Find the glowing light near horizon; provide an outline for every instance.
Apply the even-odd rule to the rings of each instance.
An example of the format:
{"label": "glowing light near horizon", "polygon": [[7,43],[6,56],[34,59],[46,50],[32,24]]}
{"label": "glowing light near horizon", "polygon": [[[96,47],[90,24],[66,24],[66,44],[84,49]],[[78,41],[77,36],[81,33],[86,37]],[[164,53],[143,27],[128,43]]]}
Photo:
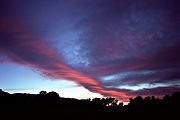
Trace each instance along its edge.
{"label": "glowing light near horizon", "polygon": [[[45,77],[47,78],[42,77],[39,73],[34,71],[31,69],[27,67],[13,64],[0,64],[0,67],[4,69],[0,69],[0,79],[2,79],[5,81],[0,83],[0,88],[10,93],[24,93],[37,94],[42,90],[44,90],[48,92],[53,91],[57,92],[61,97],[69,97],[83,99],[81,98],[85,98],[104,97],[100,94],[91,92],[83,87],[74,82],[65,80],[55,80],[51,78],[52,79]],[[15,76],[9,76],[9,74],[13,75]],[[15,81],[14,78],[14,77],[16,77]],[[8,70],[8,74],[7,72]]]}
{"label": "glowing light near horizon", "polygon": [[35,94],[39,94],[39,92],[43,90],[49,92],[54,91],[58,93],[60,97],[70,98],[85,99],[92,98],[90,99],[95,98],[102,98],[103,96],[101,94],[97,93],[93,93],[81,86],[77,87],[61,88],[50,88],[52,87],[48,88],[31,89],[25,88],[27,89],[3,89],[6,91],[12,94],[13,93],[26,93]]}

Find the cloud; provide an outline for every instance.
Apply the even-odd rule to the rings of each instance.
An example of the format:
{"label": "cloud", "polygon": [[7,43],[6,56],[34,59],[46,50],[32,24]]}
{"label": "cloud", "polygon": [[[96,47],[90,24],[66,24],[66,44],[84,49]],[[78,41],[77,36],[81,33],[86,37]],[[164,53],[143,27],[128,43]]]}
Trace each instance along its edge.
{"label": "cloud", "polygon": [[103,88],[97,80],[92,77],[73,69],[65,63],[62,57],[50,48],[50,42],[48,45],[45,40],[40,39],[37,35],[32,32],[31,32],[30,28],[27,28],[26,25],[21,25],[21,28],[18,22],[11,22],[7,20],[2,20],[1,18],[0,24],[1,22],[0,30],[4,32],[1,34],[0,49],[0,53],[5,55],[13,62],[24,65],[28,66],[41,72],[45,75],[53,78],[59,80],[64,79],[74,81],[87,88],[93,92],[95,92],[103,94],[108,94],[112,96],[118,96],[127,95],[124,93],[119,91],[119,92],[111,90],[107,90]]}
{"label": "cloud", "polygon": [[180,87],[178,86],[170,86],[168,87],[159,87],[151,89],[145,89],[133,91],[129,92],[130,95],[134,95],[145,96],[156,96],[161,97],[165,95],[169,95],[173,93],[175,92],[173,91],[180,91]]}
{"label": "cloud", "polygon": [[[44,4],[40,7],[43,9],[39,11],[39,2],[34,12],[31,6],[33,2],[28,6],[29,13],[25,10],[27,5],[22,3],[18,10],[14,12],[17,18],[10,14],[13,11],[9,9],[1,15],[0,24],[0,62],[13,62],[19,64],[25,65],[38,70],[44,75],[58,79],[67,79],[78,83],[93,92],[97,92],[107,96],[113,96],[122,99],[127,99],[136,95],[149,95],[147,94],[161,95],[165,93],[170,93],[177,90],[179,91],[179,87],[174,87],[175,84],[179,84],[180,76],[180,59],[179,54],[180,50],[179,31],[180,33],[179,14],[179,0],[158,0],[154,1],[150,0],[145,1],[141,0],[136,1],[130,0],[123,1],[117,0],[105,0],[81,2],[80,0],[73,6],[69,3],[63,3],[67,6],[66,8],[60,7],[58,2],[54,7],[50,6],[51,10],[46,6],[50,4]],[[152,86],[155,84],[162,84],[167,87],[162,87],[150,88],[146,86],[140,87],[145,84]],[[43,34],[41,30],[47,28],[46,33],[52,34],[50,36]],[[59,38],[55,43],[48,39]],[[131,90],[135,86],[141,86],[136,90]],[[13,8],[14,11],[19,4],[15,4]],[[55,35],[51,33],[57,33],[61,35],[61,37]],[[41,19],[43,13],[48,14]],[[164,92],[159,92],[160,90],[164,90]],[[42,12],[42,10],[48,11],[46,12]],[[25,11],[26,12],[19,13],[21,11]],[[65,27],[66,25],[71,27]]]}
{"label": "cloud", "polygon": [[[120,88],[126,88],[123,86],[135,86],[141,84],[147,84],[151,85],[156,84],[161,84],[168,85],[168,83],[173,82],[179,83],[180,77],[179,75],[180,71],[180,59],[179,55],[180,49],[179,34],[180,30],[179,21],[180,16],[176,13],[180,10],[178,6],[179,1],[175,0],[173,2],[169,0],[163,1],[141,1],[141,0],[134,2],[130,0],[125,1],[117,1],[113,2],[106,0],[104,1],[99,1],[98,3],[99,7],[95,8],[95,11],[94,11],[84,19],[81,20],[77,25],[79,29],[83,30],[83,31],[78,39],[79,41],[83,41],[83,47],[89,51],[87,55],[91,61],[88,67],[85,67],[84,71],[85,71],[90,75],[96,77],[106,89],[115,89],[120,86]],[[146,90],[144,91],[148,93],[150,91]],[[143,88],[138,88],[143,91]]]}

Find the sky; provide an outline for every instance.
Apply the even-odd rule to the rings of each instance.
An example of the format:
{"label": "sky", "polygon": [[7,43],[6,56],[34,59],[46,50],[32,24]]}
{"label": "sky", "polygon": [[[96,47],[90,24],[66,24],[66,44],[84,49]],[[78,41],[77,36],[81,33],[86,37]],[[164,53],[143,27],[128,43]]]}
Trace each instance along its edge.
{"label": "sky", "polygon": [[128,99],[137,96],[155,96],[160,97],[166,94],[171,94],[176,91],[180,91],[180,35],[180,1],[178,0],[42,0],[0,0],[0,88],[11,93],[24,92],[35,94],[42,90],[58,92],[61,97],[83,98],[104,97],[115,97],[122,101],[128,101]]}

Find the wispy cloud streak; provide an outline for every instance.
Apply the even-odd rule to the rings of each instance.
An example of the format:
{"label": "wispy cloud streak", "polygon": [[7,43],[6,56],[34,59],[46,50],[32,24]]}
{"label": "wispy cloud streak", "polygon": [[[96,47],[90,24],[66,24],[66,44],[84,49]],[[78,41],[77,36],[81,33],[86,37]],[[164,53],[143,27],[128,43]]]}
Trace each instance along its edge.
{"label": "wispy cloud streak", "polygon": [[[48,77],[51,77],[58,80],[64,79],[73,81],[83,86],[93,92],[101,93],[102,94],[106,94],[119,97],[126,96],[126,94],[120,91],[107,90],[103,88],[98,80],[94,79],[94,78],[83,73],[73,69],[66,64],[61,56],[51,49],[49,45],[37,36],[37,35],[30,31],[30,29],[25,26],[24,27],[21,22],[20,26],[18,22],[11,22],[7,20],[2,20],[1,18],[0,25],[1,31],[4,31],[3,35],[1,35],[0,48],[0,53],[5,55],[12,61],[7,61],[10,62],[14,62],[18,64],[25,65],[37,70]],[[6,34],[5,38],[2,36]]]}

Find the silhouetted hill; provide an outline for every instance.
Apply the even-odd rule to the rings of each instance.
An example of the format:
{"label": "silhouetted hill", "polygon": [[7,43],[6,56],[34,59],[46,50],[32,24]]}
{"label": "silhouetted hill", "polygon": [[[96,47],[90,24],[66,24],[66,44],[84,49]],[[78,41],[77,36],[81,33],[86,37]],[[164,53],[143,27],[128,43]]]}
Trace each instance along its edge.
{"label": "silhouetted hill", "polygon": [[10,94],[1,90],[0,91],[0,103],[1,117],[5,117],[8,118],[13,117],[13,119],[83,119],[88,120],[105,119],[103,120],[110,119],[153,119],[157,118],[164,119],[173,119],[180,114],[180,92],[176,92],[171,95],[165,95],[162,100],[153,96],[148,96],[143,99],[141,96],[137,96],[137,97],[133,99],[131,97],[129,105],[123,106],[123,103],[118,103],[117,99],[109,97],[110,98],[102,98],[86,99],[80,100],[72,98],[63,98],[59,96],[56,92],[50,92],[42,91],[38,94],[32,94],[20,93]]}

